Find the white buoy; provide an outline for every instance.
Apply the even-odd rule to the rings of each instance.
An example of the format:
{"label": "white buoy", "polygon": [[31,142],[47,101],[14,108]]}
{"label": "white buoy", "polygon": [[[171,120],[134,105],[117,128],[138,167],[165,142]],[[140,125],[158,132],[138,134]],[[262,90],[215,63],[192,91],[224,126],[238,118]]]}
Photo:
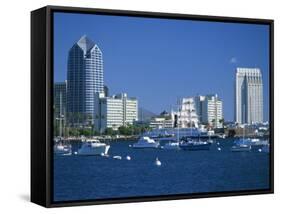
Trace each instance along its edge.
{"label": "white buoy", "polygon": [[74,154],[77,155],[77,152],[75,150]]}
{"label": "white buoy", "polygon": [[123,158],[120,156],[113,156],[113,159],[116,159],[121,160]]}
{"label": "white buoy", "polygon": [[259,152],[262,152],[262,149],[258,149]]}
{"label": "white buoy", "polygon": [[217,144],[218,145],[220,145],[219,141]]}
{"label": "white buoy", "polygon": [[129,143],[129,147],[132,147],[131,143],[130,145]]}
{"label": "white buoy", "polygon": [[126,156],[127,161],[128,160],[131,160],[131,157],[130,156]]}
{"label": "white buoy", "polygon": [[155,161],[155,165],[157,166],[161,166],[161,163],[159,159],[158,160],[158,156]]}
{"label": "white buoy", "polygon": [[219,147],[216,149],[219,151],[221,151],[221,148]]}

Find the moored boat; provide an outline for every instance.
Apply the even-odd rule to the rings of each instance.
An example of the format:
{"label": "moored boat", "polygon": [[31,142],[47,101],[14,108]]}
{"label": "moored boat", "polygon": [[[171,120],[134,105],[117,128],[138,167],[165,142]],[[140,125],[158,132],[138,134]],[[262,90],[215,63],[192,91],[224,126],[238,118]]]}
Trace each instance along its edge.
{"label": "moored boat", "polygon": [[163,147],[160,148],[168,150],[176,149],[180,149],[179,144],[180,146],[180,143],[176,141],[169,141],[171,142],[167,142]]}
{"label": "moored boat", "polygon": [[56,143],[55,142],[54,149],[54,154],[59,155],[71,154],[72,153],[72,149],[70,144],[65,144],[61,141]]}
{"label": "moored boat", "polygon": [[133,144],[133,146],[131,147],[136,148],[158,148],[159,146],[159,142],[156,141],[146,136],[142,136],[138,141],[137,143]]}
{"label": "moored boat", "polygon": [[110,145],[104,144],[106,143],[101,143],[101,142],[95,139],[86,139],[82,144],[81,148],[79,149],[78,150],[77,155],[107,155],[108,151],[109,151]]}
{"label": "moored boat", "polygon": [[205,141],[197,141],[191,140],[187,140],[182,142],[181,142],[179,146],[181,149],[186,150],[192,151],[203,150],[210,150],[210,147],[212,143]]}
{"label": "moored boat", "polygon": [[232,146],[231,149],[232,152],[250,152],[251,150],[251,146],[246,144],[239,144]]}

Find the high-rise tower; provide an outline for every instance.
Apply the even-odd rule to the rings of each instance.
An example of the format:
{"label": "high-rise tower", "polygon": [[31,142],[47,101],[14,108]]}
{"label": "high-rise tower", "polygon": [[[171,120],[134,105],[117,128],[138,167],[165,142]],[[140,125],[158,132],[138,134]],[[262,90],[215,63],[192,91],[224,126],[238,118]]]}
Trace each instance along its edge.
{"label": "high-rise tower", "polygon": [[256,123],[263,122],[263,87],[262,76],[261,72],[259,68],[236,68],[235,95],[235,121],[238,123]]}
{"label": "high-rise tower", "polygon": [[90,122],[94,122],[94,97],[96,92],[102,93],[104,89],[103,66],[103,60],[102,53],[98,46],[86,36],[84,34],[77,43],[75,43],[69,51],[68,55],[67,74],[67,105],[68,121],[72,123],[79,124]]}

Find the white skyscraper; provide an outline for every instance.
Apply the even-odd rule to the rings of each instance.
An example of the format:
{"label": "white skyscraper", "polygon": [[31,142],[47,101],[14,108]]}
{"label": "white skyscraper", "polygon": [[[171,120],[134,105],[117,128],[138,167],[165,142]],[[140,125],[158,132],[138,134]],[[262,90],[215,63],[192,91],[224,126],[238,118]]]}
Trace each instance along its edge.
{"label": "white skyscraper", "polygon": [[235,91],[235,119],[237,123],[254,123],[263,122],[263,87],[262,76],[261,72],[259,68],[237,68],[236,72]]}

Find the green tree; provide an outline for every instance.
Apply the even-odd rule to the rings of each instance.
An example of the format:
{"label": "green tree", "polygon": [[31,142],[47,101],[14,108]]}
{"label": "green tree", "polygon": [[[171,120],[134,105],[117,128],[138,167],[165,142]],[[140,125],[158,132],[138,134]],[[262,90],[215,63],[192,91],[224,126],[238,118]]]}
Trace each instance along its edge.
{"label": "green tree", "polygon": [[106,128],[104,132],[105,135],[111,135],[111,137],[114,133],[113,129],[111,128]]}
{"label": "green tree", "polygon": [[224,127],[224,118],[223,118],[219,120],[219,124],[220,122]]}

